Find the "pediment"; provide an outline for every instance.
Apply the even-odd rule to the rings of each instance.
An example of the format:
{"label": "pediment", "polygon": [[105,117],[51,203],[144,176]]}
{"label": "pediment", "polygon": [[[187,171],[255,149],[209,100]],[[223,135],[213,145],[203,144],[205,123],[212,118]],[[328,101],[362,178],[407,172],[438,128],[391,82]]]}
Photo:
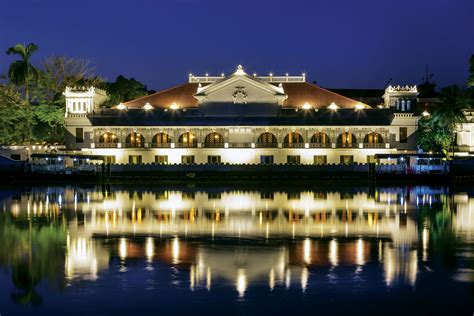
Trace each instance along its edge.
{"label": "pediment", "polygon": [[202,88],[198,88],[198,92],[193,96],[198,100],[200,104],[205,103],[232,103],[236,104],[257,103],[273,103],[281,105],[287,97],[282,87],[277,86],[264,82],[257,78],[249,76],[245,74],[234,74],[230,76],[206,86]]}

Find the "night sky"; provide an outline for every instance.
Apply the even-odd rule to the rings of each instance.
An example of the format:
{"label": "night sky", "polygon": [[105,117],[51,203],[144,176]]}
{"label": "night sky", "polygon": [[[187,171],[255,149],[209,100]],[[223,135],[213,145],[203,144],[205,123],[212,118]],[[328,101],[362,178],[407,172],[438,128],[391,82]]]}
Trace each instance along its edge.
{"label": "night sky", "polygon": [[111,81],[119,74],[138,79],[148,85],[149,89],[157,90],[185,82],[189,72],[198,75],[228,73],[234,71],[238,64],[242,64],[248,73],[300,74],[306,72],[310,81],[315,80],[323,87],[336,88],[382,88],[391,77],[393,84],[420,84],[427,63],[438,87],[454,83],[464,84],[468,74],[468,58],[474,51],[474,0],[371,0],[283,1],[251,0],[217,1],[191,0],[164,1],[82,0],[77,1],[57,0],[0,0],[0,73],[5,74],[9,64],[14,58],[2,53],[17,43],[37,43],[40,49],[33,61],[38,63],[42,58],[53,55],[64,55],[89,59],[95,63],[97,74]]}

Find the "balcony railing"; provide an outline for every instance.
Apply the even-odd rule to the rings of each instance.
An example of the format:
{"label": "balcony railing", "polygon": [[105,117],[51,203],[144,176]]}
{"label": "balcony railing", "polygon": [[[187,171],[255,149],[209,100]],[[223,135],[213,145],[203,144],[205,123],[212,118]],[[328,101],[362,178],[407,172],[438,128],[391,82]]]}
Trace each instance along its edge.
{"label": "balcony railing", "polygon": [[229,148],[251,148],[251,143],[239,142],[235,142],[233,143],[229,143]]}
{"label": "balcony railing", "polygon": [[125,148],[144,148],[145,146],[145,144],[143,143],[138,143],[140,144],[134,143],[125,143]]}
{"label": "balcony railing", "polygon": [[254,145],[258,148],[277,148],[278,146],[278,144],[276,143],[257,143]]}
{"label": "balcony railing", "polygon": [[385,148],[385,143],[364,143],[363,146],[365,148]]}
{"label": "balcony railing", "polygon": [[98,148],[116,148],[118,147],[118,143],[95,143],[95,147]]}
{"label": "balcony railing", "polygon": [[207,148],[224,148],[224,143],[204,143],[204,147]]}
{"label": "balcony railing", "polygon": [[336,143],[336,147],[339,148],[357,148],[358,146],[358,144],[356,143]]}
{"label": "balcony railing", "polygon": [[329,148],[331,147],[331,143],[327,142],[328,143],[309,143],[309,147],[312,148]]}
{"label": "balcony railing", "polygon": [[283,147],[286,148],[303,148],[305,147],[305,143],[283,143]]}
{"label": "balcony railing", "polygon": [[176,143],[176,148],[197,148],[197,143]]}
{"label": "balcony railing", "polygon": [[153,148],[169,148],[171,147],[171,143],[152,143],[151,146]]}

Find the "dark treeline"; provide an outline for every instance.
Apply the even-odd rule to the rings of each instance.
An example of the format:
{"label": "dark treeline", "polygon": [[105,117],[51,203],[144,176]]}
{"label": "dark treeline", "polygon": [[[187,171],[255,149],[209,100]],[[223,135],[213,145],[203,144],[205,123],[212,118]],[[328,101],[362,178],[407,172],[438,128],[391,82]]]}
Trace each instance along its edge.
{"label": "dark treeline", "polygon": [[102,106],[110,106],[152,93],[145,85],[135,79],[119,75],[114,82],[108,82],[96,75],[94,67],[90,61],[83,59],[76,59],[63,56],[54,56],[44,59],[37,65],[33,65],[30,60],[32,55],[39,49],[37,45],[31,43],[27,45],[19,44],[7,50],[7,54],[18,58],[11,63],[7,75],[3,76],[0,85],[0,145],[33,144],[62,144],[64,140],[64,132],[65,102],[63,94],[66,86],[79,88],[93,86],[105,90],[109,97]]}

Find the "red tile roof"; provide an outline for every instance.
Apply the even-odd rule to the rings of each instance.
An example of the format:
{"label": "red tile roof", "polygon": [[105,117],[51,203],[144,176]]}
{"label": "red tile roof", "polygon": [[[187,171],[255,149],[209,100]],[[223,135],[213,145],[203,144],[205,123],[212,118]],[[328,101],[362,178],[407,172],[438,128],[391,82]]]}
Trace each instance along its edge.
{"label": "red tile roof", "polygon": [[284,102],[284,106],[291,107],[300,107],[307,102],[309,104],[314,108],[325,108],[333,102],[341,108],[352,108],[359,102],[341,95],[317,86],[313,84],[305,82],[299,83],[283,83],[284,92],[289,96]]}
{"label": "red tile roof", "polygon": [[187,83],[185,84],[179,85],[168,89],[157,92],[156,93],[123,103],[130,108],[139,108],[143,107],[146,103],[150,103],[153,107],[158,108],[167,108],[174,103],[178,104],[181,108],[198,107],[198,101],[193,96],[197,91],[198,83]]}
{"label": "red tile roof", "polygon": [[[300,107],[307,102],[314,108],[325,108],[334,101],[340,108],[352,108],[359,102],[336,93],[306,82],[302,83],[283,83],[284,92],[289,96],[284,102],[284,107]],[[175,103],[181,108],[198,107],[198,101],[192,96],[197,92],[198,84],[194,83],[187,83],[167,89],[124,103],[128,108],[142,108],[146,103],[150,103],[154,108],[167,108]]]}

